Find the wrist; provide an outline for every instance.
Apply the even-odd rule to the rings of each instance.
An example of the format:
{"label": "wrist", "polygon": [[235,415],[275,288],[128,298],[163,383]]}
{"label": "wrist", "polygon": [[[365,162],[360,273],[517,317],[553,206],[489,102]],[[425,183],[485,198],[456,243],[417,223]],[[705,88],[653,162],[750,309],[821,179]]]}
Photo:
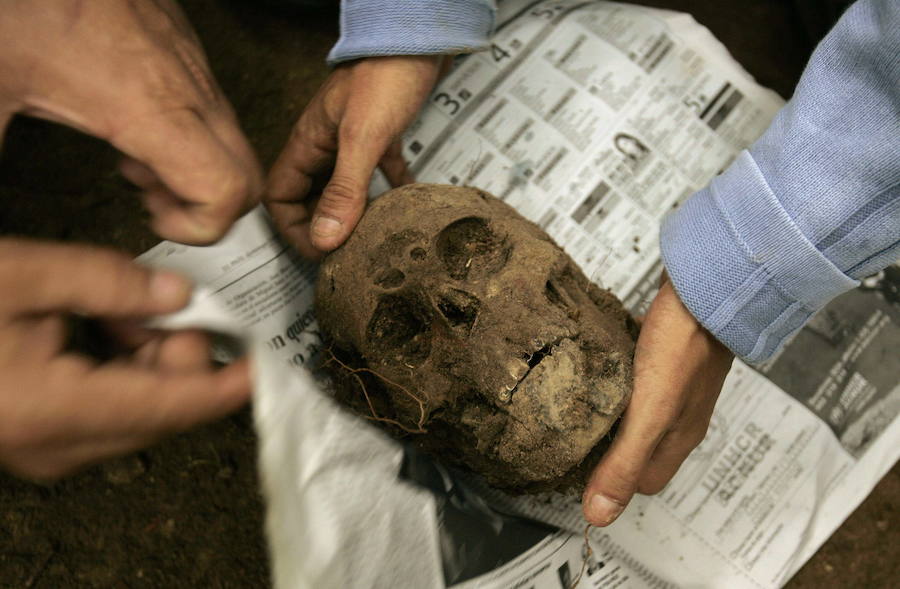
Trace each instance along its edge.
{"label": "wrist", "polygon": [[682,301],[698,321],[738,356],[751,363],[763,362],[817,310],[833,297],[855,286],[856,282],[845,275],[815,248],[780,205],[749,154],[744,151],[723,175],[718,177],[708,187],[694,195],[664,221],[660,235],[662,257],[674,287]]}
{"label": "wrist", "polygon": [[341,23],[341,37],[327,58],[330,65],[364,57],[396,55],[437,55],[466,53],[486,49],[494,20],[493,5],[486,0],[394,0],[390,1],[344,0],[342,4]]}

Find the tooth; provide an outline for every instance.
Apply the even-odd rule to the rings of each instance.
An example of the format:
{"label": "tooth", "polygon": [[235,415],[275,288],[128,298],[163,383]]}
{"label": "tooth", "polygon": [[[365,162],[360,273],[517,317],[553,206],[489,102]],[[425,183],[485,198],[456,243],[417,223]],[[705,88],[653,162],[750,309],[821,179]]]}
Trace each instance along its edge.
{"label": "tooth", "polygon": [[517,358],[513,358],[507,365],[507,371],[514,381],[515,384],[522,379],[527,373],[529,369],[527,362]]}

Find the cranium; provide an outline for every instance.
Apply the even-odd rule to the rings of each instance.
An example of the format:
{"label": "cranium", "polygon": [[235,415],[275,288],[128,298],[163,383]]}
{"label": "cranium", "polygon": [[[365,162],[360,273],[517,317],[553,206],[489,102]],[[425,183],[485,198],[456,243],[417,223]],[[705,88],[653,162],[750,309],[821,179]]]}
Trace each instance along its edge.
{"label": "cranium", "polygon": [[355,405],[380,420],[394,420],[409,430],[426,429],[412,436],[420,445],[486,476],[491,483],[520,488],[557,479],[575,470],[604,438],[627,404],[631,388],[635,325],[615,296],[591,283],[567,255],[543,231],[496,198],[473,188],[417,184],[391,190],[373,203],[346,244],[323,261],[317,286],[317,314],[336,361],[327,363],[354,396],[367,395],[369,400]]}

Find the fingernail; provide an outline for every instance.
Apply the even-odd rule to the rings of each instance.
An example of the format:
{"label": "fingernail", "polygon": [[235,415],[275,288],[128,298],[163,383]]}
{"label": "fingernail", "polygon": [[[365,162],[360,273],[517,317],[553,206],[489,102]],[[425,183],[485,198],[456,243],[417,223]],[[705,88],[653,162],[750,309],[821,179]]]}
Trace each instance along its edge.
{"label": "fingernail", "polygon": [[336,219],[330,217],[320,216],[316,216],[312,224],[311,230],[314,235],[319,237],[328,238],[332,237],[338,234],[342,227],[342,223]]}
{"label": "fingernail", "polygon": [[601,494],[594,494],[590,501],[590,519],[593,524],[600,526],[605,526],[611,523],[620,515],[624,508],[623,505]]}
{"label": "fingernail", "polygon": [[179,274],[167,271],[155,271],[151,278],[149,286],[151,296],[156,302],[167,306],[182,305],[186,303],[190,296],[192,285],[188,279]]}

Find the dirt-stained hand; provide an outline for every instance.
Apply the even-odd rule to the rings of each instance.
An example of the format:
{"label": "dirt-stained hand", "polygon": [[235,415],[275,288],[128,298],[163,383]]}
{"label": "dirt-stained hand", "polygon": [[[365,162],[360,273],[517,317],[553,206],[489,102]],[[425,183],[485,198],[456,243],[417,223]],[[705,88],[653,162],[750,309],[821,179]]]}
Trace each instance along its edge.
{"label": "dirt-stained hand", "polygon": [[143,199],[153,218],[153,229],[162,237],[192,244],[206,244],[220,238],[235,219],[260,197],[263,186],[262,173],[252,150],[241,131],[232,110],[214,80],[197,37],[174,0],[40,0],[6,0],[0,12],[0,135],[13,114],[22,113],[62,123],[104,139],[126,154],[121,172],[143,190]]}
{"label": "dirt-stained hand", "polygon": [[20,475],[40,479],[57,478],[85,464],[143,447],[163,436],[224,415],[240,407],[249,398],[250,382],[246,360],[221,369],[211,368],[205,335],[191,331],[149,333],[130,327],[133,348],[106,364],[66,350],[66,316],[76,314],[116,320],[134,320],[177,310],[187,303],[192,286],[180,276],[139,266],[124,256],[105,249],[14,240],[0,240],[0,399],[0,465]]}
{"label": "dirt-stained hand", "polygon": [[[443,61],[441,56],[371,57],[340,65],[333,72],[299,118],[285,147],[271,170],[265,200],[268,208],[281,234],[306,257],[315,259],[341,245],[352,232],[364,212],[369,184],[375,168],[379,166],[393,186],[411,182],[412,178],[402,157],[398,138],[415,117],[438,78]],[[316,205],[312,188],[315,177],[330,173],[330,178]]]}
{"label": "dirt-stained hand", "polygon": [[699,324],[680,300],[670,282],[665,279],[645,318],[635,352],[635,374],[633,395],[611,446],[594,471],[583,495],[583,508],[586,519],[595,526],[607,526],[620,515],[635,493],[654,494],[660,492],[675,474],[690,452],[703,440],[718,396],[733,359],[732,353]]}

